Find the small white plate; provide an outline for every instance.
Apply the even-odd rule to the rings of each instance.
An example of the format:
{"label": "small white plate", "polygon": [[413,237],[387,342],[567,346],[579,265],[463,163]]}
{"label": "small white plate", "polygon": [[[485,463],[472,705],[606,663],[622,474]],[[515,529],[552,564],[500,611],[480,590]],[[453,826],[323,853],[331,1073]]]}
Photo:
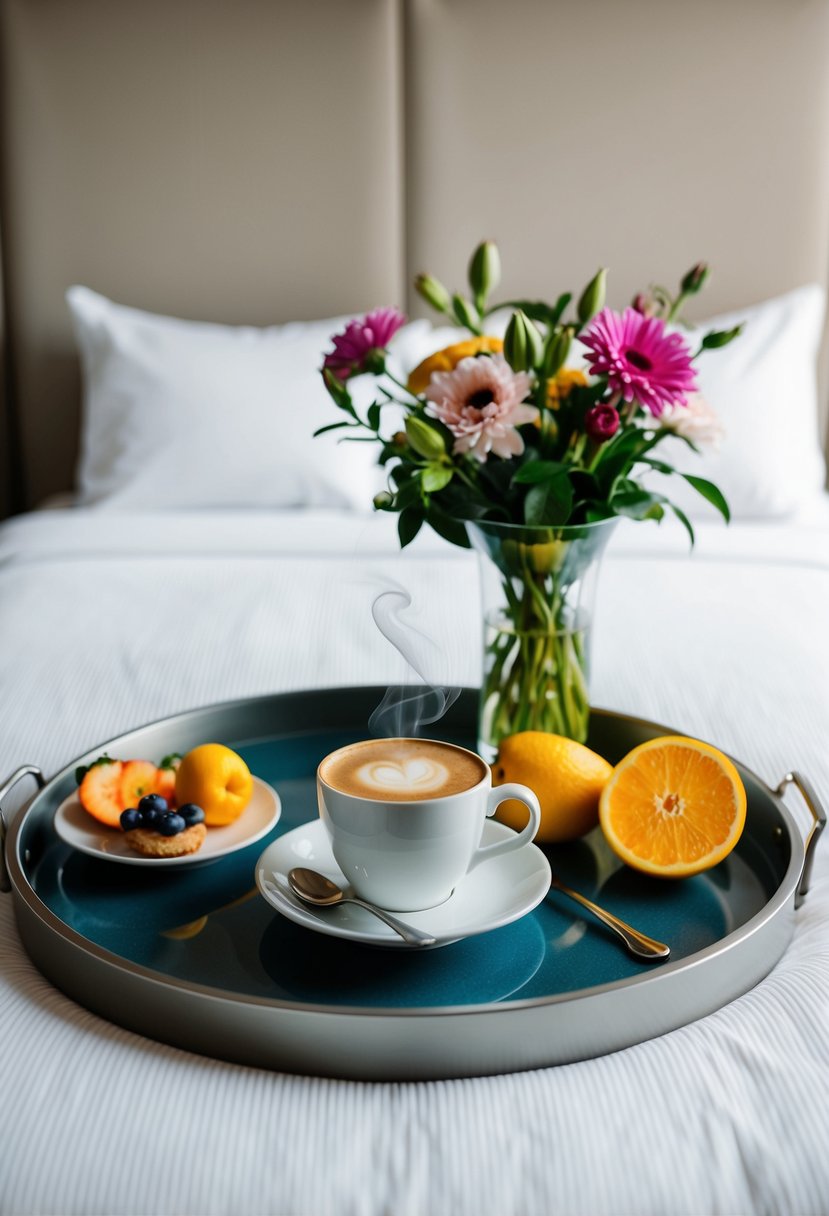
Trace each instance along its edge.
{"label": "small white plate", "polygon": [[[511,923],[536,907],[546,897],[551,881],[551,870],[545,855],[533,844],[495,858],[475,869],[460,882],[449,899],[437,907],[417,912],[395,912],[394,916],[434,936],[437,947]],[[280,836],[267,847],[255,865],[256,883],[265,900],[281,914],[309,929],[362,944],[405,949],[423,949],[408,944],[370,912],[351,903],[318,909],[299,901],[289,890],[287,876],[292,867],[303,866],[317,870],[346,890],[348,885],[332,854],[327,834],[321,820],[314,820]],[[484,826],[481,844],[489,844],[513,834],[510,828],[488,819]]]}
{"label": "small white plate", "polygon": [[72,795],[57,808],[54,824],[57,835],[66,843],[91,856],[130,865],[163,867],[167,869],[211,861],[248,846],[263,837],[278,821],[281,811],[281,802],[275,790],[255,776],[252,799],[240,817],[234,823],[221,827],[209,828],[205,842],[196,852],[173,858],[155,858],[143,857],[131,849],[123,832],[117,828],[108,828],[100,824],[83,809],[76,793]]}

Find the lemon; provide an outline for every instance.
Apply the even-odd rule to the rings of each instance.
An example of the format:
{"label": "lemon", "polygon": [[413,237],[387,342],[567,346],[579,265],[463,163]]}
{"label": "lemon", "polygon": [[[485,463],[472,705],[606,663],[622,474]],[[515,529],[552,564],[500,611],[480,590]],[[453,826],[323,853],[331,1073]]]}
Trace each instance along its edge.
{"label": "lemon", "polygon": [[[494,786],[514,781],[527,786],[537,795],[541,809],[541,824],[535,839],[543,843],[554,843],[574,839],[587,833],[598,824],[600,795],[614,768],[603,758],[589,748],[569,738],[540,731],[524,731],[502,740],[497,757],[492,767]],[[527,809],[515,799],[503,802],[494,817],[519,832],[527,822]]]}
{"label": "lemon", "polygon": [[236,752],[222,744],[206,743],[195,748],[186,754],[178,767],[175,780],[177,806],[193,803],[203,808],[207,827],[221,826],[234,822],[249,804],[253,791],[253,780],[247,764]]}

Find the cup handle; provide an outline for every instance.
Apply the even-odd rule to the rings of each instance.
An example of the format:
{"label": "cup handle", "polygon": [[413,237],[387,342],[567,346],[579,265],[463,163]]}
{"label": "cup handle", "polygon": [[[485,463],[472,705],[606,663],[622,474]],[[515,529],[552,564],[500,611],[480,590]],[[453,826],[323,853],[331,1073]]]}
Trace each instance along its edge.
{"label": "cup handle", "polygon": [[503,801],[513,798],[519,800],[528,808],[530,817],[527,825],[518,833],[506,839],[479,848],[473,856],[467,872],[493,857],[517,850],[532,842],[540,826],[541,818],[540,806],[536,795],[526,786],[513,783],[496,786],[489,791],[488,796],[486,816],[491,817]]}

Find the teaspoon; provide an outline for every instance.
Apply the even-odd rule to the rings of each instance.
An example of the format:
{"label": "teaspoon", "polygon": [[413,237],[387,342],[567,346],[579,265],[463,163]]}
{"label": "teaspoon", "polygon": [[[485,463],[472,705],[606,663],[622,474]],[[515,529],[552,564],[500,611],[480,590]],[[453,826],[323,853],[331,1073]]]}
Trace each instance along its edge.
{"label": "teaspoon", "polygon": [[551,888],[573,899],[582,905],[620,937],[631,954],[644,961],[653,962],[667,959],[670,955],[670,947],[641,933],[611,913],[600,907],[579,893],[563,884],[553,874]]}
{"label": "teaspoon", "polygon": [[344,891],[325,876],[309,868],[300,867],[291,869],[288,875],[289,886],[298,899],[315,906],[333,906],[340,903],[353,903],[370,911],[395,931],[409,944],[420,946],[430,946],[436,943],[435,937],[402,922],[384,910],[353,895],[346,895]]}

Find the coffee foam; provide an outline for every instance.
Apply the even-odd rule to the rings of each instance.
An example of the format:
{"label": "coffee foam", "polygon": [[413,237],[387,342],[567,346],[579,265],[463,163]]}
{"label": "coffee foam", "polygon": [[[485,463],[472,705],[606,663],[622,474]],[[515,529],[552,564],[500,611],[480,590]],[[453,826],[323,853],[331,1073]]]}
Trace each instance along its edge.
{"label": "coffee foam", "polygon": [[340,750],[323,760],[319,774],[325,783],[346,794],[390,801],[412,801],[443,797],[462,792],[477,785],[486,775],[486,765],[480,758],[462,749],[429,740],[405,739],[366,740]]}

